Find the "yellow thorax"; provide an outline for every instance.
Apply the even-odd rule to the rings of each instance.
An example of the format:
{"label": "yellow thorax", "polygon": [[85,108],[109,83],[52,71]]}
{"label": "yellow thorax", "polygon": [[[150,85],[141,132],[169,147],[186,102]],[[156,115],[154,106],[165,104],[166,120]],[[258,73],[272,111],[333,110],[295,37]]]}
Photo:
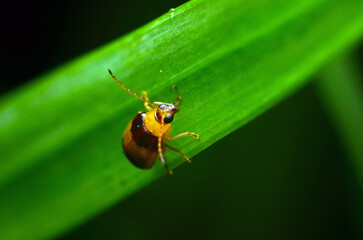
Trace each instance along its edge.
{"label": "yellow thorax", "polygon": [[145,126],[149,132],[150,131],[154,136],[157,136],[164,135],[165,132],[171,128],[171,124],[164,124],[162,133],[161,130],[161,123],[158,122],[155,118],[155,113],[157,109],[155,107],[154,109],[147,112],[144,120],[145,122]]}

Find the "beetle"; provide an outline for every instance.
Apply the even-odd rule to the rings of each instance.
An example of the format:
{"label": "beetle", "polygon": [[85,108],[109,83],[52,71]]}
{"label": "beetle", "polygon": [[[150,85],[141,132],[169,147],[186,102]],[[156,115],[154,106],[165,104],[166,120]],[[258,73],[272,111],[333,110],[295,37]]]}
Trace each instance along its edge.
{"label": "beetle", "polygon": [[140,112],[128,124],[124,132],[122,141],[123,151],[132,164],[141,169],[148,169],[152,168],[158,158],[165,167],[168,174],[172,175],[173,171],[169,168],[164,156],[166,148],[168,148],[180,154],[185,161],[190,162],[192,161],[178,149],[167,144],[168,141],[177,139],[186,136],[191,136],[198,140],[199,140],[199,135],[192,132],[185,132],[170,138],[172,129],[171,124],[174,118],[174,115],[180,111],[177,107],[181,99],[180,95],[177,95],[177,99],[174,103],[156,102],[151,102],[148,97],[146,91],[142,91],[142,97],[129,89],[118,80],[112,73],[110,69],[108,69],[110,75],[122,88],[143,101],[147,112]]}

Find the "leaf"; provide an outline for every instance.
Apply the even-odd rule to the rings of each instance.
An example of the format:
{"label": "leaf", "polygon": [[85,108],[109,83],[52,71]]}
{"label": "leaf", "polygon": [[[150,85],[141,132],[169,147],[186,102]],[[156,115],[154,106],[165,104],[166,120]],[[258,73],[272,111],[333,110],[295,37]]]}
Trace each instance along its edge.
{"label": "leaf", "polygon": [[[5,239],[44,238],[55,236],[78,224],[143,187],[166,172],[159,162],[152,170],[146,171],[135,169],[122,154],[121,141],[123,131],[128,122],[143,108],[142,102],[121,89],[108,75],[107,68],[111,69],[121,82],[137,93],[147,90],[152,101],[174,101],[176,93],[171,87],[175,82],[182,97],[181,111],[173,122],[173,133],[192,131],[200,134],[201,139],[198,143],[189,138],[177,140],[173,144],[191,157],[254,118],[306,83],[308,77],[319,69],[322,65],[357,41],[363,32],[363,3],[358,0],[343,3],[337,0],[273,1],[248,1],[226,0],[210,1],[201,0],[189,2],[176,9],[174,16],[166,14],[134,32],[36,79],[31,83],[2,98],[0,108],[0,147],[2,159],[0,169],[0,236]],[[179,155],[169,152],[166,156],[170,166],[175,167],[183,162]]]}
{"label": "leaf", "polygon": [[322,102],[330,116],[330,118],[336,128],[337,132],[340,136],[342,142],[346,149],[350,159],[349,163],[352,167],[352,174],[351,178],[355,180],[358,186],[350,186],[350,190],[355,207],[357,236],[363,237],[363,232],[361,227],[363,220],[363,209],[362,205],[363,195],[363,150],[362,146],[363,132],[363,126],[362,122],[363,118],[363,93],[360,82],[362,78],[361,70],[359,66],[359,62],[352,58],[348,58],[343,60],[337,61],[322,70],[319,75],[320,79],[316,83],[317,88]]}
{"label": "leaf", "polygon": [[363,187],[363,150],[362,146],[363,132],[363,127],[362,123],[363,115],[363,99],[362,90],[360,85],[361,75],[358,64],[352,59],[347,59],[343,61],[336,62],[329,67],[323,69],[320,74],[320,79],[317,84],[322,101],[331,115],[331,119],[337,127],[339,133],[346,148],[347,148],[354,165],[353,169],[357,170],[357,175],[362,189]]}

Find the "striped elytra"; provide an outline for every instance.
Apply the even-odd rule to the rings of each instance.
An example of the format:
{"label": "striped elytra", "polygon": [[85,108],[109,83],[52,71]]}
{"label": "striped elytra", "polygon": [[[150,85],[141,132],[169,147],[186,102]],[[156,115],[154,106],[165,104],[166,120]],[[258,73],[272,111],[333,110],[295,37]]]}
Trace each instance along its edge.
{"label": "striped elytra", "polygon": [[[158,156],[158,137],[154,135],[146,128],[145,123],[145,119],[146,113],[139,113],[128,125],[125,130],[123,137],[123,146],[124,152],[128,159],[137,167],[144,169],[148,169],[152,167],[156,161]],[[169,131],[169,135],[164,134],[162,142],[162,152],[165,153],[165,144],[169,136],[171,131]]]}

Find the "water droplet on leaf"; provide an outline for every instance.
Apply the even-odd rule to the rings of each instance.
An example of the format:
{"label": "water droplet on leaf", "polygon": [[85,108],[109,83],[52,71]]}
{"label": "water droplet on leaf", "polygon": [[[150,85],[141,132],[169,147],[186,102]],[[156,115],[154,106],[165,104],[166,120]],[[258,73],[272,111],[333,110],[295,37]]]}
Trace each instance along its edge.
{"label": "water droplet on leaf", "polygon": [[169,11],[170,16],[173,17],[174,17],[175,13],[175,9],[173,8],[172,7]]}

